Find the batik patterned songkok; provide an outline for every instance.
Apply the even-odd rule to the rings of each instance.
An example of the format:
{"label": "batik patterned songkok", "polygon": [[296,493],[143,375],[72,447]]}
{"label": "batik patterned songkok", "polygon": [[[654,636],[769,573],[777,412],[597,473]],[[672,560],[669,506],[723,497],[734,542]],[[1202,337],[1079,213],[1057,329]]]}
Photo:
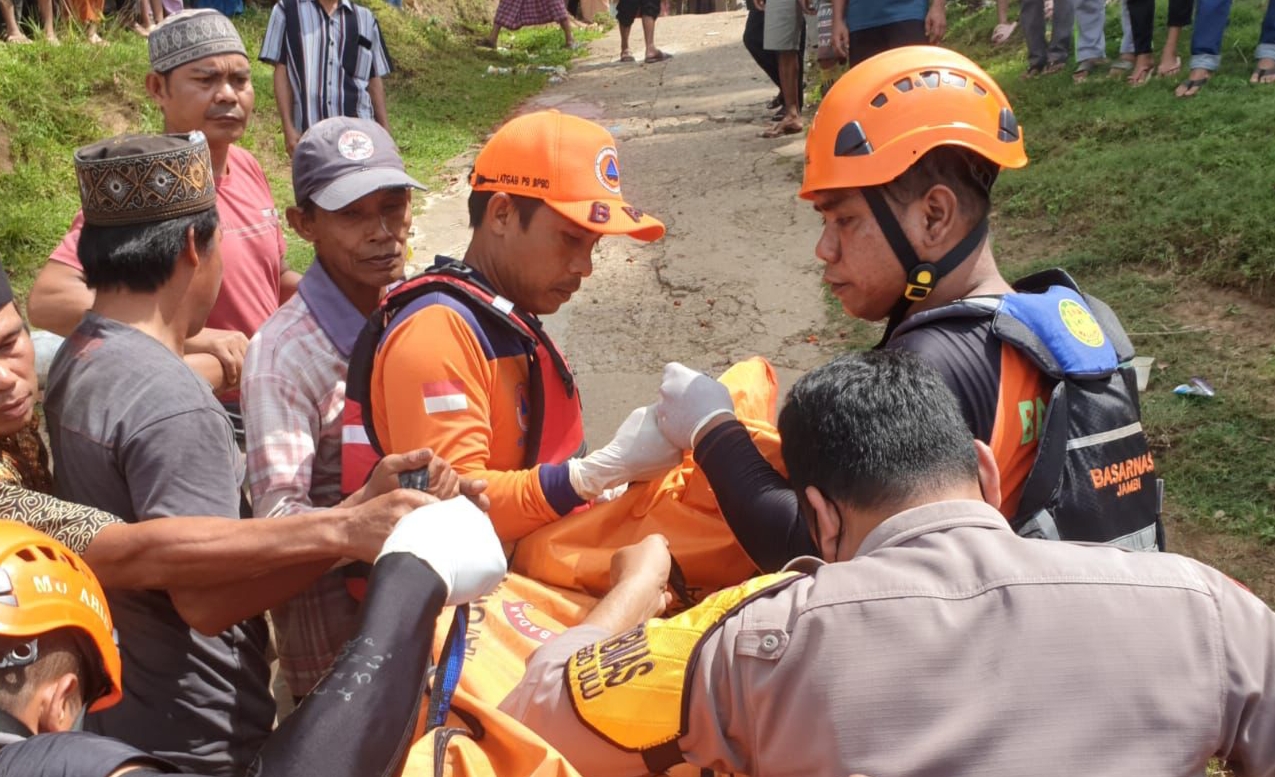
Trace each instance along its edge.
{"label": "batik patterned songkok", "polygon": [[159,74],[168,73],[180,66],[199,59],[222,54],[239,54],[247,56],[246,50],[238,33],[230,19],[214,9],[197,9],[182,12],[169,17],[155,27],[148,37],[148,52],[152,69]]}
{"label": "batik patterned songkok", "polygon": [[203,134],[199,131],[180,135],[121,135],[83,147],[75,152],[75,164],[85,224],[111,226],[151,223],[200,212],[216,206],[216,192],[209,149]]}

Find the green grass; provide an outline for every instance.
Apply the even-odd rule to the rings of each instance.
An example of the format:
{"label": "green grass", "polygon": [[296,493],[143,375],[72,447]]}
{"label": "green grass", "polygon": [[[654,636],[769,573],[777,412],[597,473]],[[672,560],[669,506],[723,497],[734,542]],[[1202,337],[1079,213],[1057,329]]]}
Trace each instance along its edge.
{"label": "green grass", "polygon": [[[1190,27],[1179,44],[1184,73],[1171,79],[1156,79],[1136,90],[1098,70],[1085,84],[1072,84],[1069,72],[1028,81],[1019,80],[1026,64],[1021,33],[1004,46],[992,48],[989,38],[995,12],[962,13],[953,2],[949,42],[983,64],[1004,86],[1023,129],[1031,163],[1025,171],[1004,174],[996,190],[1000,216],[1050,236],[1057,258],[1074,267],[1136,266],[1176,272],[1271,299],[1275,287],[1275,223],[1267,211],[1275,185],[1275,171],[1270,164],[1270,128],[1275,120],[1275,88],[1248,85],[1264,4],[1263,0],[1236,0],[1224,42],[1222,68],[1195,99],[1175,99],[1171,89],[1184,76],[1189,58]],[[1108,8],[1107,49],[1114,55],[1120,38],[1117,3]],[[1157,12],[1156,43],[1163,41],[1165,7]]]}
{"label": "green grass", "polygon": [[[144,40],[110,23],[102,30],[111,46],[90,47],[76,31],[62,30],[63,46],[0,46],[0,259],[23,296],[40,267],[60,239],[79,204],[71,156],[75,148],[120,132],[154,132],[162,130],[162,119],[145,94],[144,78],[148,68]],[[445,22],[437,16],[399,12],[379,2],[372,2],[396,68],[387,81],[388,109],[392,130],[409,170],[427,183],[437,182],[440,165],[481,139],[521,101],[540,90],[548,77],[533,66],[567,64],[573,53],[563,48],[561,31],[555,27],[527,29],[501,37],[507,53],[480,49],[472,44],[486,29],[482,13],[458,3],[463,13]],[[253,79],[256,96],[255,117],[241,144],[261,161],[281,209],[292,203],[289,168],[273,98],[271,68],[254,61]],[[235,20],[250,54],[256,57],[269,12],[253,8]],[[306,244],[289,231],[288,263],[299,270],[309,265],[310,255]],[[509,76],[486,76],[488,65],[520,69]],[[598,34],[587,30],[580,33],[582,40]]]}

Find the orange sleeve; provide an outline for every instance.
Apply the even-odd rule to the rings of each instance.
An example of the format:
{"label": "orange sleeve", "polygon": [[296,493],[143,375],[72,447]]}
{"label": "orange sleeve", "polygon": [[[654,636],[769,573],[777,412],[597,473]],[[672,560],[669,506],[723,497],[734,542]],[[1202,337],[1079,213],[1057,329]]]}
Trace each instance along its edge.
{"label": "orange sleeve", "polygon": [[375,358],[372,377],[372,399],[375,431],[386,453],[399,453],[426,446],[448,461],[461,476],[486,480],[491,505],[490,516],[501,541],[513,541],[560,517],[543,494],[538,466],[531,469],[492,469],[493,431],[491,399],[498,389],[497,365],[486,357],[471,327],[458,313],[442,305],[432,305],[417,312],[396,327],[387,338]]}

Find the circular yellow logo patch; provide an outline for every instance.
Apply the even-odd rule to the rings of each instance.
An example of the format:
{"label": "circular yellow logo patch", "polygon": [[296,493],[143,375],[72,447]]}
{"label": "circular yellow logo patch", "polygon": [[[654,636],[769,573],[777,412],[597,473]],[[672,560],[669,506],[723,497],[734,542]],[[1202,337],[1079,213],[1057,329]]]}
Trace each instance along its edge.
{"label": "circular yellow logo patch", "polygon": [[1089,311],[1075,300],[1065,299],[1059,303],[1059,315],[1064,325],[1071,334],[1082,343],[1091,347],[1101,347],[1105,342],[1105,338],[1101,329]]}

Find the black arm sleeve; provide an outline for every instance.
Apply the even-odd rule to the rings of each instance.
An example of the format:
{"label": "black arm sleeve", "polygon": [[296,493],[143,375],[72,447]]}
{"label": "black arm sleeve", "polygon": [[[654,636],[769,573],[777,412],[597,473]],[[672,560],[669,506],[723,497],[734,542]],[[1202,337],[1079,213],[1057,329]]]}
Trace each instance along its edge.
{"label": "black arm sleeve", "polygon": [[777,571],[787,562],[801,555],[819,555],[800,512],[796,494],[790,485],[758,451],[745,427],[737,421],[732,420],[713,429],[700,440],[694,451],[694,458],[712,486],[724,517],[744,550],[763,572]]}
{"label": "black arm sleeve", "polygon": [[249,770],[249,777],[310,777],[314,775],[361,775],[365,777],[386,777],[397,771],[407,752],[426,689],[426,676],[434,640],[435,623],[445,603],[446,587],[434,570],[409,553],[394,553],[381,558],[373,568],[358,635],[347,644],[328,675],[269,738]]}

